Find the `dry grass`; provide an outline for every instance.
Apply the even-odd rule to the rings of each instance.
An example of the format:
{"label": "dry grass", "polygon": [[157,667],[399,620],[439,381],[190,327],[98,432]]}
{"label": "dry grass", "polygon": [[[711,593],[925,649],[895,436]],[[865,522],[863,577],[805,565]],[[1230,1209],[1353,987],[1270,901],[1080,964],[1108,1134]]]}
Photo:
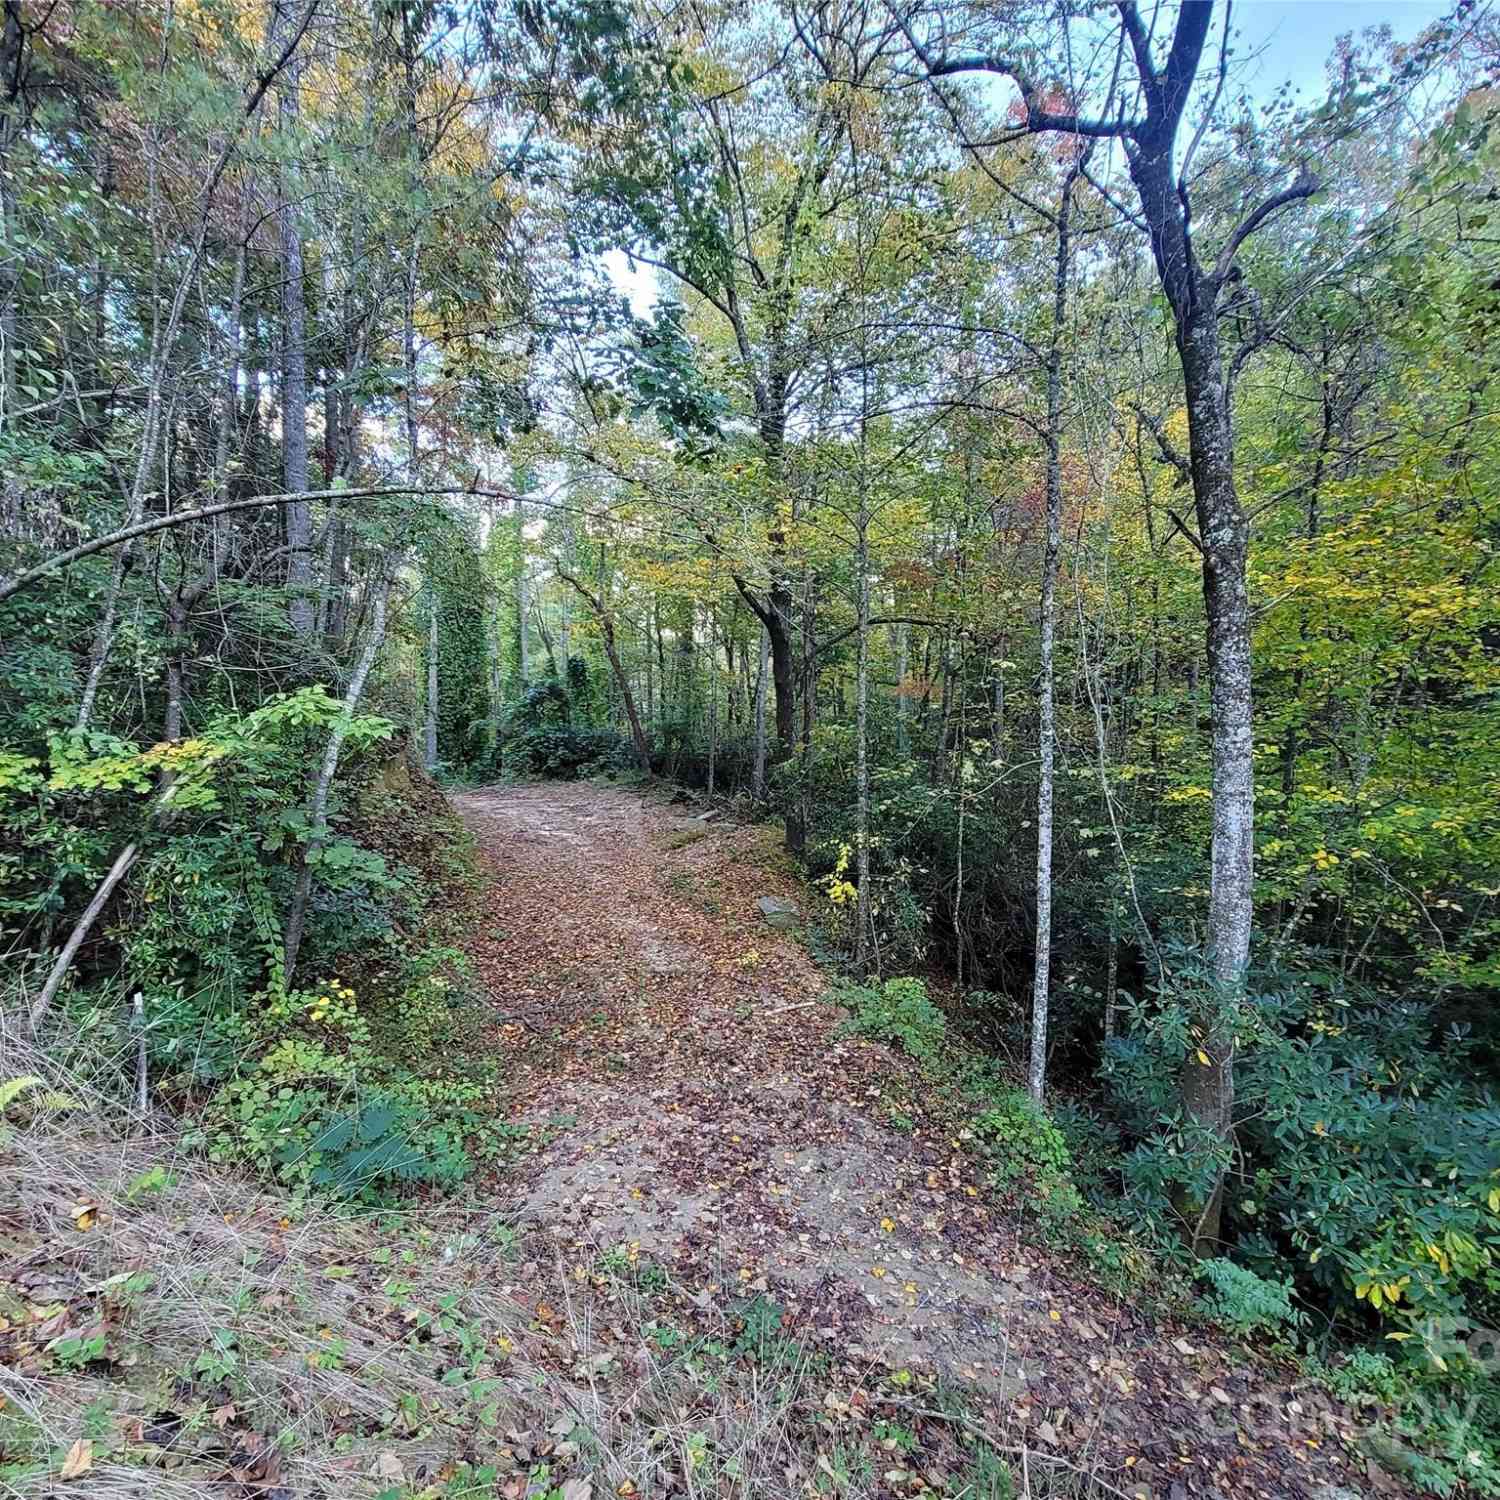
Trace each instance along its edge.
{"label": "dry grass", "polygon": [[[1082,1477],[1021,1455],[975,1467],[977,1425],[950,1398],[894,1386],[808,1353],[741,1297],[692,1295],[628,1247],[559,1250],[543,1236],[522,1233],[489,1207],[451,1204],[398,1212],[341,1212],[272,1195],[183,1151],[171,1121],[134,1116],[110,1088],[51,1070],[45,1057],[0,1030],[0,1080],[36,1072],[80,1106],[66,1112],[22,1103],[0,1141],[0,1495],[57,1496],[63,1464],[86,1441],[90,1464],[65,1493],[119,1497],[503,1496],[503,1500],[667,1496],[989,1496],[1087,1493]],[[67,1339],[103,1338],[99,1358],[67,1362]]]}

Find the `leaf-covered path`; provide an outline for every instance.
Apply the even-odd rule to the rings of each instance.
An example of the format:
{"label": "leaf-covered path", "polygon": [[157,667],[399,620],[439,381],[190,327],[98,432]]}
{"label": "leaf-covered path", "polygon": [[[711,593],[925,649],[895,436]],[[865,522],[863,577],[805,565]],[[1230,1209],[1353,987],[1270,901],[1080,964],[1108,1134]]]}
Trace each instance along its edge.
{"label": "leaf-covered path", "polygon": [[1402,1492],[1350,1447],[1356,1421],[1313,1386],[1297,1388],[1205,1329],[1164,1326],[1105,1292],[1029,1226],[1026,1206],[995,1196],[951,1123],[923,1111],[924,1083],[909,1060],[839,1030],[840,1012],[819,1000],[827,982],[794,937],[770,930],[755,905],[766,894],[803,899],[779,861],[772,830],[700,821],[661,792],[651,795],[585,783],[481,789],[455,798],[493,873],[494,889],[472,947],[516,1062],[514,1116],[549,1142],[504,1180],[518,1220],[532,1224],[568,1265],[612,1252],[663,1265],[675,1282],[705,1298],[761,1296],[783,1309],[787,1333],[876,1381],[894,1371],[959,1380],[981,1391],[990,1439],[1087,1464],[1128,1495],[1321,1497]]}

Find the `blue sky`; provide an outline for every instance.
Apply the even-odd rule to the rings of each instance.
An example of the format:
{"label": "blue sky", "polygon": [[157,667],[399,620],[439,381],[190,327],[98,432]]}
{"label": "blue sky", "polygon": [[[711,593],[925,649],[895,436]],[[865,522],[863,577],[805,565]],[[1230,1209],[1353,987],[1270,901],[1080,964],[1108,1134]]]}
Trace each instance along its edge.
{"label": "blue sky", "polygon": [[1236,0],[1232,24],[1239,30],[1238,51],[1244,60],[1245,81],[1253,93],[1265,97],[1288,78],[1301,90],[1300,99],[1305,103],[1321,93],[1326,62],[1339,35],[1388,24],[1397,40],[1408,40],[1449,8],[1438,0]]}
{"label": "blue sky", "polygon": [[[1266,99],[1287,79],[1300,91],[1294,98],[1301,103],[1315,102],[1323,93],[1326,65],[1339,35],[1387,24],[1398,41],[1409,40],[1450,7],[1442,0],[1235,0],[1232,13],[1241,83],[1255,98]],[[613,282],[630,299],[637,314],[644,316],[657,295],[655,273],[639,265],[632,271],[624,254],[613,250],[603,257]]]}

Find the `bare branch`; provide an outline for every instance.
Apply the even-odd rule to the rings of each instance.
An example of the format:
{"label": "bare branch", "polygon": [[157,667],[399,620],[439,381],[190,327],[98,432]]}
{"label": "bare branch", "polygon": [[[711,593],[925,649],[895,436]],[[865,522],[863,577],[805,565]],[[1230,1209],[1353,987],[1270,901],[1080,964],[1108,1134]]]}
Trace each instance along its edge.
{"label": "bare branch", "polygon": [[427,486],[305,491],[261,495],[151,518],[78,545],[18,574],[0,587],[0,602],[77,561],[153,533],[234,512],[273,505],[284,505],[316,500],[372,499],[417,494],[434,495],[465,495],[512,500],[516,498],[511,492],[470,486],[431,487]]}
{"label": "bare branch", "polygon": [[933,56],[916,37],[907,18],[897,13],[896,19],[915,55],[931,79],[971,73],[986,73],[1008,77],[1017,85],[1026,111],[1025,129],[1029,133],[1059,132],[1097,138],[1119,138],[1133,134],[1137,127],[1134,121],[1089,120],[1074,113],[1055,113],[1041,107],[1041,96],[1034,83],[1016,61],[989,54],[973,54],[939,58]]}
{"label": "bare branch", "polygon": [[1178,451],[1167,436],[1162,422],[1137,403],[1132,403],[1132,408],[1142,424],[1151,434],[1156,443],[1162,459],[1177,471],[1178,477],[1176,483],[1179,487],[1191,480],[1191,469],[1187,458]]}
{"label": "bare branch", "polygon": [[1246,217],[1232,233],[1218,258],[1211,278],[1216,292],[1227,280],[1236,255],[1246,240],[1282,209],[1295,202],[1308,198],[1320,189],[1319,179],[1304,167],[1292,185],[1266,199]]}

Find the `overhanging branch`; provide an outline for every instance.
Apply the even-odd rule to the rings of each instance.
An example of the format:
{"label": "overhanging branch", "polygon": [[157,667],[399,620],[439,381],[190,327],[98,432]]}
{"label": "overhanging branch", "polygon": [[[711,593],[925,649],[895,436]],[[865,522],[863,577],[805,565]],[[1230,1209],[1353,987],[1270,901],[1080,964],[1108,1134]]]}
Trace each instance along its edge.
{"label": "overhanging branch", "polygon": [[411,495],[460,495],[515,500],[513,492],[470,486],[411,486],[394,488],[340,489],[265,494],[150,518],[76,546],[16,575],[0,587],[0,602],[80,560],[150,534],[243,510],[319,500],[373,499]]}

